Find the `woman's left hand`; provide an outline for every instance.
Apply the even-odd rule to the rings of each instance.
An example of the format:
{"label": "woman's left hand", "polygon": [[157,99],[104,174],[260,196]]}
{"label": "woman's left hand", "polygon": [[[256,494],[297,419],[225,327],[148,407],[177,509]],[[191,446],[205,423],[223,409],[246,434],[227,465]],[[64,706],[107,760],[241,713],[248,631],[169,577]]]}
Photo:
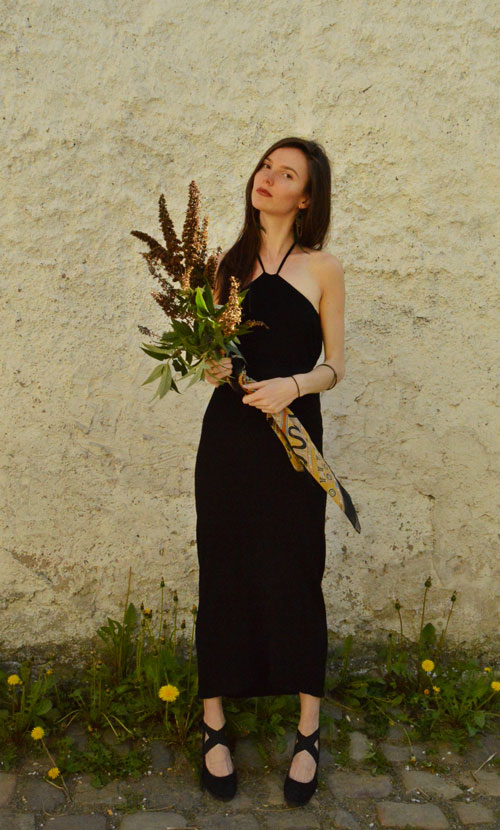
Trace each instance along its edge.
{"label": "woman's left hand", "polygon": [[242,402],[258,408],[266,413],[277,414],[287,407],[294,399],[298,397],[297,387],[294,379],[291,377],[278,377],[260,381],[248,382],[244,384],[244,388],[248,389],[250,393],[242,397]]}

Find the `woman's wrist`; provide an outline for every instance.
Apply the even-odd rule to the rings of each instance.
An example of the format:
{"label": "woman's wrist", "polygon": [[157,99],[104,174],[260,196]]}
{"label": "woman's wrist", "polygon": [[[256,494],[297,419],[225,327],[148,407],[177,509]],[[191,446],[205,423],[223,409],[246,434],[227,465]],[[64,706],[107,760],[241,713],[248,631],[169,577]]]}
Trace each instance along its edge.
{"label": "woman's wrist", "polygon": [[292,380],[294,384],[294,388],[296,391],[296,396],[299,397],[301,396],[301,391],[295,375],[291,375],[290,377]]}
{"label": "woman's wrist", "polygon": [[[338,364],[336,367],[334,361],[326,361],[329,365],[320,364],[309,372],[294,375],[300,388],[300,393],[303,397],[305,394],[318,393],[332,388],[339,383],[343,376],[343,372]],[[334,379],[333,368],[337,380],[333,387]]]}

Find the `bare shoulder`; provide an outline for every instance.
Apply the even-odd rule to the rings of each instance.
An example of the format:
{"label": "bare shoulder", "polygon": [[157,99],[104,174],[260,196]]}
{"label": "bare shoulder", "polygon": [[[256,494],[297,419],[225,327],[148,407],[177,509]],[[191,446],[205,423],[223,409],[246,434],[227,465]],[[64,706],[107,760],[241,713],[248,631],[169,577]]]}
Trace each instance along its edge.
{"label": "bare shoulder", "polygon": [[304,249],[309,255],[307,258],[310,271],[318,283],[321,290],[321,295],[336,289],[342,292],[344,289],[344,272],[342,264],[336,256],[325,250],[320,250],[305,248]]}
{"label": "bare shoulder", "polygon": [[344,276],[344,270],[341,262],[336,256],[325,250],[319,251],[315,250],[311,252],[311,265],[321,281],[329,281],[333,280],[342,281]]}

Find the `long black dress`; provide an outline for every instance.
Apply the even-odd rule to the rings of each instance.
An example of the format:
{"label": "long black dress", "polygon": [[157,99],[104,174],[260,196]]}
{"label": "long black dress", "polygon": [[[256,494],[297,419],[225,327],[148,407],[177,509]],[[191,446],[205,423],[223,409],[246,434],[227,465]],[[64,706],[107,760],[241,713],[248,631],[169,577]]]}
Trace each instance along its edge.
{"label": "long black dress", "polygon": [[[325,515],[327,494],[307,471],[295,471],[278,436],[274,433],[263,411],[243,402],[226,382],[215,387],[204,414],[195,468],[196,535],[199,566],[199,595],[195,640],[198,668],[198,698],[239,697],[303,693],[323,697],[327,652],[327,618],[321,584],[325,565]],[[278,274],[293,244],[274,275],[264,272],[251,282],[242,304],[242,319],[263,320],[270,328],[255,327],[240,338],[239,348],[247,361],[247,375],[256,381],[312,371],[322,351],[322,333],[319,315],[309,299]],[[321,452],[323,430],[319,393],[309,393],[294,399],[290,405]]]}

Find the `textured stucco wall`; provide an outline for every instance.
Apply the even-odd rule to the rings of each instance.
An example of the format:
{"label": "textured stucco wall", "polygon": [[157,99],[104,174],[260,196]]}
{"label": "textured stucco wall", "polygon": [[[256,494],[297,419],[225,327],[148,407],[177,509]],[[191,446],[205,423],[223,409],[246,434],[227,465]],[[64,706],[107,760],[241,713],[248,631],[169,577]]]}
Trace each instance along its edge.
{"label": "textured stucco wall", "polygon": [[203,384],[151,404],[152,386],[140,387],[153,365],[140,349],[139,324],[161,327],[161,314],[148,292],[156,286],[138,252],[145,248],[128,233],[132,228],[158,234],[157,201],[162,191],[180,234],[191,178],[198,182],[210,220],[209,245],[227,247],[241,228],[244,184],[258,156],[276,138],[295,133],[321,140],[331,157],[334,175],[333,222],[328,249],[343,262],[346,278],[346,376],[336,390],[322,394],[326,456],[357,502],[363,534],[357,535],[332,501],[328,506],[325,593],[331,630],[368,639],[397,625],[391,601],[398,595],[411,633],[417,630],[424,579],[433,576],[429,615],[439,624],[453,588],[459,591],[451,637],[466,642],[495,639],[500,605],[499,492],[497,220],[498,214],[498,9],[493,0],[409,4],[389,1],[188,2],[21,2],[4,2],[1,47],[3,95],[1,145],[2,193],[2,448],[0,637],[5,647],[84,640],[109,616],[118,616],[132,566],[134,599],[154,606],[162,574],[187,611],[198,598],[193,472],[202,416],[213,387]]}

